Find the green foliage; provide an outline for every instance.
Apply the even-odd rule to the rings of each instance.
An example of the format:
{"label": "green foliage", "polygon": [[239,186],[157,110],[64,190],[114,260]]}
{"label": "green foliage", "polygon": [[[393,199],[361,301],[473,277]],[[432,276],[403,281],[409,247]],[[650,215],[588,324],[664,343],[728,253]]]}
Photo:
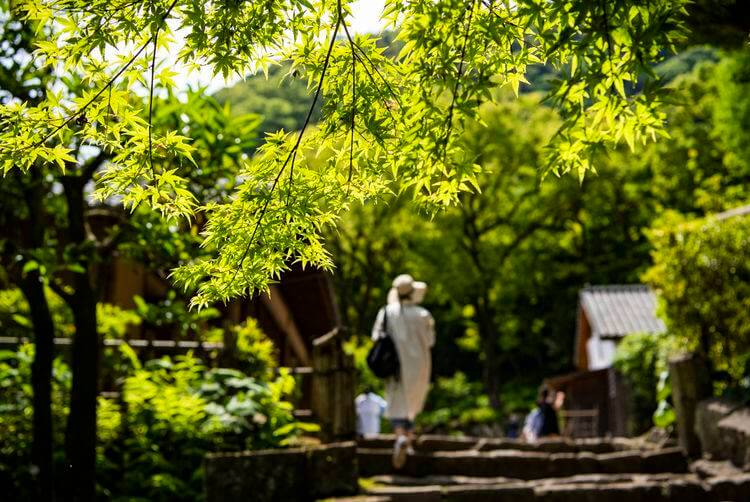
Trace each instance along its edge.
{"label": "green foliage", "polygon": [[277,350],[272,340],[267,337],[260,328],[257,321],[252,318],[247,318],[244,323],[232,327],[236,341],[237,356],[240,369],[247,374],[262,381],[270,381],[277,366]]}
{"label": "green foliage", "polygon": [[[306,83],[290,74],[290,68],[288,64],[273,66],[268,70],[268,78],[263,75],[254,75],[231,87],[219,91],[213,96],[221,103],[225,102],[230,104],[235,113],[257,113],[263,118],[258,130],[262,132],[274,132],[280,130],[289,132],[301,129],[310,106],[310,99]],[[312,118],[319,118],[320,111],[318,106]]]}
{"label": "green foliage", "polygon": [[438,377],[430,393],[426,411],[418,416],[418,425],[427,431],[438,430],[445,432],[466,430],[475,425],[498,423],[498,413],[490,407],[489,399],[483,391],[481,383],[469,381],[464,373],[457,372],[451,377]]}
{"label": "green foliage", "polygon": [[[482,107],[482,125],[467,125],[463,148],[484,168],[478,179],[481,195],[463,195],[461,208],[449,208],[429,220],[416,215],[404,197],[387,206],[366,205],[351,211],[328,237],[337,267],[334,277],[345,322],[358,333],[367,334],[378,308],[383,304],[391,277],[406,270],[430,285],[426,303],[438,321],[438,340],[434,352],[434,371],[441,376],[450,376],[460,369],[472,382],[485,377],[477,358],[503,383],[522,373],[528,385],[536,385],[546,376],[571,371],[577,291],[586,284],[635,284],[650,265],[652,244],[645,233],[666,210],[702,215],[740,205],[747,200],[746,175],[728,164],[729,151],[716,130],[717,85],[722,85],[708,50],[674,61],[690,72],[670,77],[674,103],[664,108],[671,125],[670,136],[633,155],[624,147],[599,160],[598,176],[586,178],[580,186],[570,179],[539,181],[537,171],[544,162],[543,146],[559,120],[552,110],[539,106],[536,94],[523,95],[517,102],[498,95],[496,104]],[[495,349],[495,363],[487,363]]]}
{"label": "green foliage", "polygon": [[666,335],[642,334],[630,334],[623,339],[618,346],[613,365],[624,377],[629,390],[630,408],[628,429],[631,434],[637,435],[645,432],[654,424],[660,427],[668,427],[674,420],[674,412],[669,401],[671,390],[668,383],[668,357],[676,350],[674,339]]}
{"label": "green foliage", "polygon": [[717,89],[718,93],[715,114],[716,133],[721,139],[727,152],[727,164],[740,175],[748,176],[750,172],[750,148],[748,141],[750,126],[750,100],[748,96],[750,92],[750,53],[746,50],[736,52],[725,58],[717,65],[716,72]]}
{"label": "green foliage", "polygon": [[[207,370],[195,357],[188,355],[173,360],[166,357],[148,362],[125,379],[123,390],[123,405],[127,411],[121,418],[124,431],[101,454],[106,458],[112,459],[121,456],[122,465],[113,460],[104,466],[103,476],[111,482],[110,486],[101,481],[110,496],[122,498],[138,497],[150,500],[195,500],[202,491],[201,463],[206,451],[227,451],[277,446],[296,433],[291,405],[283,400],[294,387],[287,375],[269,384],[247,376],[238,370],[220,369]],[[99,418],[100,440],[106,446],[107,431],[118,425],[115,416],[116,405],[110,403]],[[105,470],[109,464],[113,471]]]}
{"label": "green foliage", "polygon": [[[206,452],[275,447],[295,442],[298,436],[316,431],[316,425],[296,422],[292,414],[292,405],[285,400],[294,392],[294,377],[283,373],[272,380],[261,380],[236,370],[220,368],[208,369],[197,359],[190,355],[149,361],[142,365],[129,347],[123,344],[119,349],[130,363],[126,372],[120,399],[99,397],[97,415],[97,457],[99,490],[102,497],[114,500],[198,500],[202,493],[201,462]],[[0,477],[6,480],[12,497],[23,499],[32,479],[30,469],[32,398],[30,382],[34,346],[27,344],[14,351],[0,351]],[[53,411],[56,452],[62,449],[64,424],[72,375],[69,366],[59,358],[55,361],[53,375]]]}
{"label": "green foliage", "polygon": [[[43,0],[15,2],[15,14],[36,31],[34,59],[26,62],[26,73],[50,71],[50,79],[67,85],[50,85],[37,100],[11,99],[0,107],[0,159],[4,172],[27,172],[38,163],[59,171],[74,169],[81,159],[74,146],[84,144],[105,153],[109,159],[96,191],[100,200],[115,195],[128,208],[147,206],[174,220],[207,215],[204,244],[208,255],[178,269],[174,279],[190,290],[198,290],[192,304],[203,307],[214,301],[261,290],[293,261],[331,268],[330,258],[323,246],[322,233],[353,205],[401,192],[431,211],[458,202],[462,194],[476,192],[480,168],[459,139],[501,86],[518,93],[530,65],[547,64],[562,76],[549,84],[548,102],[558,109],[562,121],[544,157],[548,171],[583,175],[594,167],[596,152],[621,144],[634,145],[665,134],[662,91],[650,68],[682,39],[686,0],[595,2],[589,0],[500,2],[444,0],[437,2],[387,1],[385,20],[399,29],[396,39],[377,44],[374,36],[349,33],[350,1],[286,0],[267,5],[252,2],[205,4],[164,0],[116,6],[100,1]],[[297,135],[271,134],[255,157],[245,160],[231,198],[205,203],[191,190],[191,175],[202,168],[191,127],[155,128],[152,103],[145,118],[140,100],[131,99],[131,90],[146,90],[152,98],[175,90],[173,65],[157,56],[175,52],[177,62],[191,68],[206,66],[222,76],[266,70],[277,61],[288,61],[293,75],[306,83],[314,104],[321,104],[320,127]],[[322,150],[329,153],[323,166],[311,166],[310,157]],[[183,43],[176,47],[174,30],[177,26]]]}
{"label": "green foliage", "polygon": [[[31,370],[34,354],[33,344],[23,344],[16,351],[0,350],[0,479],[5,480],[5,491],[4,496],[10,499],[23,500],[29,496],[31,484],[35,482],[35,476],[31,469],[32,423],[33,412],[32,403]],[[70,388],[71,376],[67,365],[59,358],[54,361],[53,369],[52,390],[53,401],[51,409],[55,426],[53,439],[55,448],[59,450],[63,444],[63,426],[67,409],[66,404]]]}
{"label": "green foliage", "polygon": [[685,221],[675,215],[664,219],[650,234],[654,246],[653,255],[654,264],[644,278],[657,289],[662,301],[661,308],[670,333],[679,339],[684,350],[696,350],[711,360],[715,369],[726,372],[730,382],[736,382],[745,376],[744,359],[750,351],[750,238],[750,219],[742,216],[724,219],[710,217],[703,219]]}
{"label": "green foliage", "polygon": [[373,344],[372,340],[368,337],[351,336],[349,340],[344,343],[344,351],[349,355],[353,356],[355,368],[357,373],[357,386],[356,395],[367,392],[373,392],[380,395],[384,394],[384,381],[373,374],[367,363],[367,355]]}

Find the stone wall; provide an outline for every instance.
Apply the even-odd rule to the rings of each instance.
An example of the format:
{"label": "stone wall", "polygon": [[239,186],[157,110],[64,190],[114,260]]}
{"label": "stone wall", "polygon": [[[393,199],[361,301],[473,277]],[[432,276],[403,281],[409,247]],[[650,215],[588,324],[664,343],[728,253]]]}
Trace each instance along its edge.
{"label": "stone wall", "polygon": [[204,484],[207,502],[259,502],[285,500],[315,500],[328,497],[354,494],[358,491],[356,445],[353,441],[313,447],[210,454],[204,460],[205,479]]}
{"label": "stone wall", "polygon": [[699,402],[696,410],[695,431],[700,440],[703,453],[710,458],[716,460],[729,460],[738,467],[750,466],[750,408],[740,406],[735,403],[719,399],[710,399]]}

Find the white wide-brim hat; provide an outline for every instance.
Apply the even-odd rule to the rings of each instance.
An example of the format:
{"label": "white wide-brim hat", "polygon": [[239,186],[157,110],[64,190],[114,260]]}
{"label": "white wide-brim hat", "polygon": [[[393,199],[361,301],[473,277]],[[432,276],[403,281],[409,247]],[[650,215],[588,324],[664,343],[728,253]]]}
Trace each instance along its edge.
{"label": "white wide-brim hat", "polygon": [[393,279],[392,287],[389,291],[387,299],[388,304],[399,303],[401,299],[417,304],[423,302],[427,287],[426,283],[414,280],[409,274],[402,274]]}

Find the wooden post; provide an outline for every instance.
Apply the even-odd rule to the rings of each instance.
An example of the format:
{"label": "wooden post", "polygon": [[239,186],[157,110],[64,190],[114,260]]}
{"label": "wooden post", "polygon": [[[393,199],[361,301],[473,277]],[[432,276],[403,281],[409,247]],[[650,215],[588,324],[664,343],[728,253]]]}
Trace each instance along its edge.
{"label": "wooden post", "polygon": [[314,340],[312,353],[313,373],[311,408],[321,427],[321,439],[327,442],[353,438],[356,433],[356,417],[354,404],[356,384],[353,357],[344,352],[341,332],[338,328],[331,332]]}
{"label": "wooden post", "polygon": [[700,442],[695,432],[695,415],[698,402],[711,396],[712,392],[710,378],[705,362],[698,356],[693,354],[669,360],[669,369],[671,380],[673,401],[675,409],[679,443],[689,456],[694,457],[699,456],[701,452]]}

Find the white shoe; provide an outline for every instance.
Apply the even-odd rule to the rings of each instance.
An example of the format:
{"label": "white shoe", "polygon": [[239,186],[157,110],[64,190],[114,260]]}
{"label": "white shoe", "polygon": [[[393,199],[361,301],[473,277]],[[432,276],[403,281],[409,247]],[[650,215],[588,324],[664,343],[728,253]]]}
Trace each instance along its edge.
{"label": "white shoe", "polygon": [[408,447],[408,439],[404,436],[398,436],[395,443],[393,455],[392,462],[394,469],[399,470],[403,468],[406,463],[409,448]]}

